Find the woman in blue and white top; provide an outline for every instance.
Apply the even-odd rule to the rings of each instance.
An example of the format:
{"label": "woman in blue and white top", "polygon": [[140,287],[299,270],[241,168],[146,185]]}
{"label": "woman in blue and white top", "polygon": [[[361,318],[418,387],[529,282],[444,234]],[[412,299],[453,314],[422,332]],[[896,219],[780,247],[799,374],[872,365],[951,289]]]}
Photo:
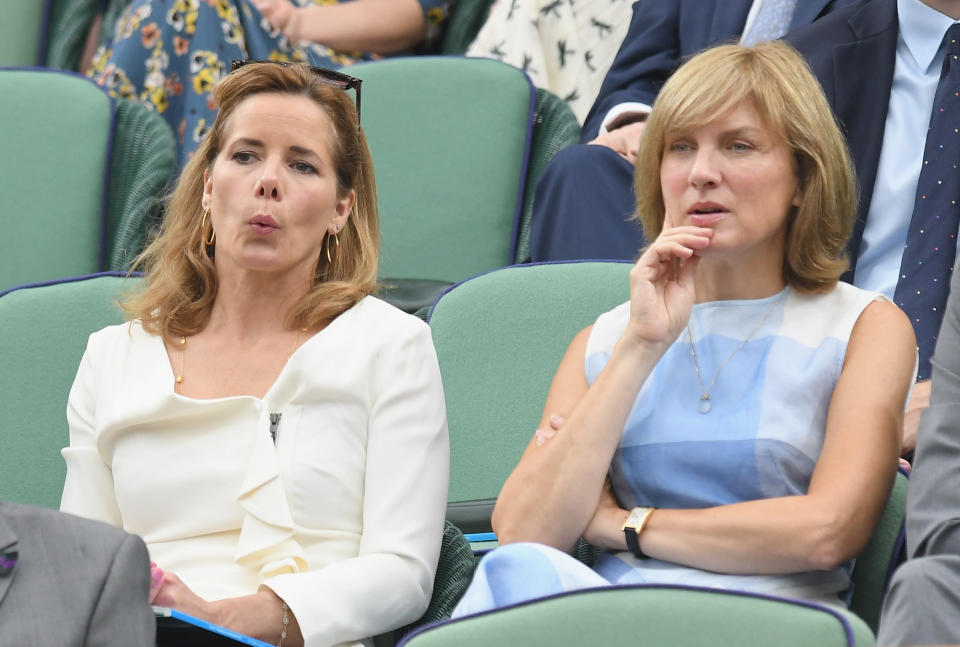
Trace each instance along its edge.
{"label": "woman in blue and white top", "polygon": [[[611,583],[663,582],[754,591],[836,603],[849,584],[849,562],[867,543],[882,512],[895,474],[904,408],[915,367],[915,340],[907,317],[886,298],[837,281],[847,267],[844,246],[853,224],[857,196],[846,146],[818,84],[799,55],[784,44],[764,44],[751,49],[731,45],[710,49],[690,60],[666,83],[649,117],[639,151],[635,183],[639,215],[650,243],[631,272],[630,301],[606,313],[574,338],[556,373],[538,430],[500,494],[492,522],[503,545],[480,566],[476,580],[457,611],[463,614],[569,589]],[[561,552],[570,550],[581,536],[605,551],[592,571]]]}

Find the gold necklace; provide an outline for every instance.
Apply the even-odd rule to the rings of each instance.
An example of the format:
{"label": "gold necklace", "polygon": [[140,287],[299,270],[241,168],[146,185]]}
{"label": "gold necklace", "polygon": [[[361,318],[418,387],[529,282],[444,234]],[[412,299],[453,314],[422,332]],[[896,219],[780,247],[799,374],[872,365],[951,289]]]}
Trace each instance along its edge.
{"label": "gold necklace", "polygon": [[[180,368],[179,372],[175,377],[174,391],[177,393],[182,393],[182,385],[184,381],[184,375],[185,357],[187,344],[187,340],[185,336],[181,336],[177,343],[180,350]],[[292,346],[287,356],[289,358],[298,348],[302,334],[308,330],[307,327],[302,327],[297,333]]]}
{"label": "gold necklace", "polygon": [[782,295],[773,302],[759,322],[744,340],[721,363],[711,381],[709,387],[705,387],[695,350],[689,320],[686,330],[697,379],[701,390],[701,394],[698,409],[701,414],[707,414],[711,409],[711,393],[718,377],[723,369],[739,351],[743,349],[764,324],[779,303],[787,294],[786,289]]}
{"label": "gold necklace", "polygon": [[186,345],[187,341],[185,336],[181,336],[178,343],[180,348],[180,369],[179,374],[175,376],[175,385],[174,389],[176,393],[181,389],[184,378],[184,369]]}

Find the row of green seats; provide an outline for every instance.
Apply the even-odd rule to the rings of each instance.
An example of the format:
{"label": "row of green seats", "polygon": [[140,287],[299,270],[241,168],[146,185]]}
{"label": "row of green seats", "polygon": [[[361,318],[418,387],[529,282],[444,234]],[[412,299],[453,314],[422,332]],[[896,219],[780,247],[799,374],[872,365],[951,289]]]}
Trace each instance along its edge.
{"label": "row of green seats", "polygon": [[[450,611],[469,580],[474,558],[460,531],[488,530],[492,503],[535,428],[552,375],[570,339],[601,312],[627,298],[629,263],[584,262],[509,266],[460,283],[443,295],[433,309],[430,324],[444,382],[451,439],[451,473],[445,555],[430,620],[440,619]],[[68,443],[65,415],[67,395],[89,333],[123,319],[115,303],[125,290],[136,290],[140,280],[111,275],[83,278],[44,286],[20,288],[0,297],[0,409],[4,414],[4,452],[0,453],[0,498],[56,507],[65,472],[59,450]],[[906,479],[900,474],[880,525],[856,564],[851,612],[816,614],[810,620],[817,632],[833,626],[826,634],[785,631],[788,626],[806,627],[797,610],[779,610],[794,619],[784,625],[783,637],[809,641],[804,644],[849,644],[824,637],[837,635],[835,624],[849,629],[850,644],[871,644],[888,578],[898,555],[905,508]],[[461,621],[419,633],[409,643],[421,647],[437,644],[460,644],[469,637],[511,635],[526,623],[547,621],[552,630],[541,635],[543,640],[510,644],[574,645],[583,634],[568,625],[566,602],[548,601],[545,606]],[[768,618],[766,608],[699,592],[695,608],[724,618],[723,605],[747,606],[730,616],[729,632],[745,626],[745,617]],[[798,644],[770,640],[769,628],[735,644]],[[646,610],[646,593],[629,590],[617,594]],[[611,639],[627,628],[615,624]]]}
{"label": "row of green seats", "polygon": [[[405,57],[354,66],[352,73],[365,80],[363,122],[376,167],[382,227],[381,277],[384,297],[411,312],[431,304],[442,289],[468,276],[528,259],[529,222],[535,185],[544,167],[558,150],[576,141],[580,130],[570,109],[551,93],[533,89],[524,73],[492,60],[451,57]],[[104,270],[125,271],[160,221],[161,201],[174,170],[174,134],[158,115],[137,104],[109,98],[96,84],[77,76],[51,70],[0,70],[0,124],[10,151],[2,169],[14,190],[0,196],[0,212],[12,253],[0,257],[0,289]]]}

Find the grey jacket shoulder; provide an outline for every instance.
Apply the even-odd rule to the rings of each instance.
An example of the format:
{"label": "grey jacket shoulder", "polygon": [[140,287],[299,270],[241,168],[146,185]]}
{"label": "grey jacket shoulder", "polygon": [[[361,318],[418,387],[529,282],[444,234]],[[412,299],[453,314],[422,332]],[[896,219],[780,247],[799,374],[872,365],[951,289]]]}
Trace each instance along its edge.
{"label": "grey jacket shoulder", "polygon": [[50,644],[84,647],[97,647],[111,645],[152,646],[155,639],[155,621],[149,605],[149,557],[142,539],[109,525],[46,509],[0,501],[0,549],[15,541],[16,563],[8,576],[0,578],[0,647],[30,644]]}

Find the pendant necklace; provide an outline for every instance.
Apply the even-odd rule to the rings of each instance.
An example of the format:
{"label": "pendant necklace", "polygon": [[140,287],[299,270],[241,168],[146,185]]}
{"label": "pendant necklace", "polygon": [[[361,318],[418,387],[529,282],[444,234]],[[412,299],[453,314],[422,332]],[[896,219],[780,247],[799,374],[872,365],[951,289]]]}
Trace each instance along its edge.
{"label": "pendant necklace", "polygon": [[180,393],[182,389],[182,385],[184,378],[184,369],[186,345],[187,340],[185,336],[181,336],[178,341],[178,345],[180,349],[180,368],[179,372],[175,377],[174,391]]}
{"label": "pendant necklace", "polygon": [[[184,369],[187,340],[185,336],[181,336],[177,341],[177,345],[179,349],[180,361],[179,372],[175,375],[174,388],[174,393],[182,394],[182,385],[184,381]],[[296,351],[299,346],[302,335],[308,330],[306,326],[299,329],[292,346],[288,355],[288,359]]]}
{"label": "pendant necklace", "polygon": [[710,383],[709,387],[705,387],[702,377],[694,345],[689,321],[687,328],[687,336],[697,378],[701,391],[698,410],[702,415],[707,413],[712,409],[711,398],[711,393],[720,374],[725,367],[739,351],[743,349],[764,324],[779,303],[787,294],[786,289],[782,295],[773,302],[759,322],[749,334],[723,361],[716,371]]}

